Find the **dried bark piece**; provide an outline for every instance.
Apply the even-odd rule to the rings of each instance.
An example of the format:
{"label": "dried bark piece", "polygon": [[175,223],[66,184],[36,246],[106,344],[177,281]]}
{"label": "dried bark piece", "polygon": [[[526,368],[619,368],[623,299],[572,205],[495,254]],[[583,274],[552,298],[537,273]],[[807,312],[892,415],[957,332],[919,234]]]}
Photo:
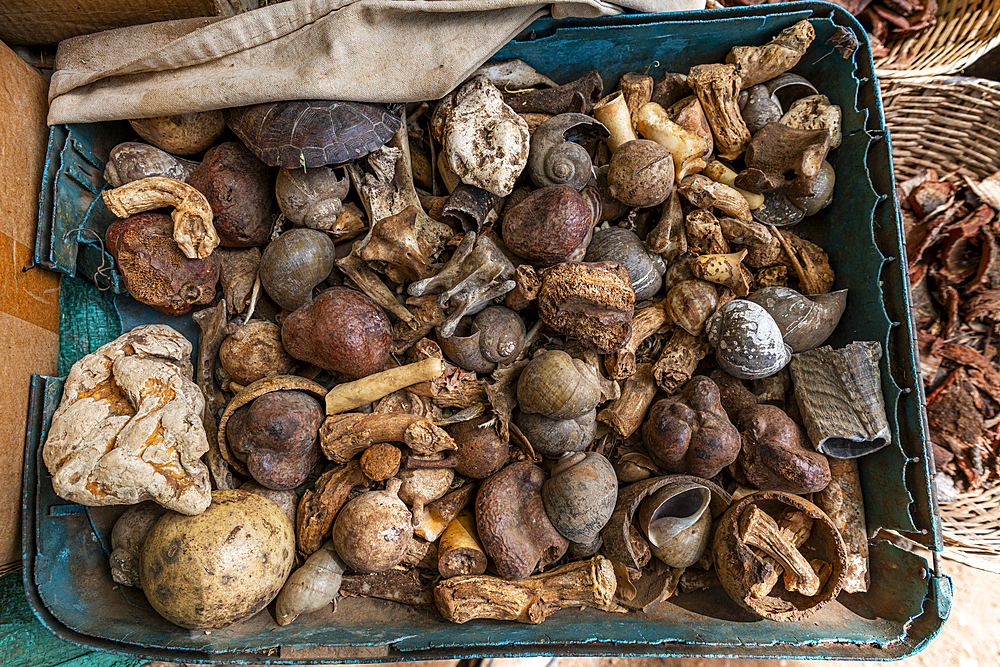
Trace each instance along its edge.
{"label": "dried bark piece", "polygon": [[838,530],[845,543],[847,559],[842,589],[848,593],[867,592],[869,585],[868,542],[863,499],[857,461],[853,459],[830,459],[831,481],[827,488],[815,495],[815,502],[829,517]]}
{"label": "dried bark piece", "polygon": [[729,252],[729,246],[722,232],[720,224],[716,217],[707,209],[694,209],[686,216],[685,223],[686,236],[689,250],[693,253],[702,254],[721,254]]}
{"label": "dried bark piece", "polygon": [[418,362],[371,374],[356,380],[336,385],[326,396],[326,411],[328,415],[334,415],[361,407],[399,390],[440,377],[444,371],[441,359],[425,359]]}
{"label": "dried bark piece", "polygon": [[611,607],[617,583],[611,561],[599,555],[589,560],[568,564],[546,573],[513,582],[485,575],[460,576],[442,581],[434,589],[434,596],[439,611],[445,619],[460,624],[477,618],[516,621],[535,624],[540,623],[553,613],[563,608],[586,606],[607,609]]}
{"label": "dried bark piece", "polygon": [[665,260],[670,261],[688,251],[688,245],[686,237],[685,220],[680,201],[679,193],[675,190],[661,206],[661,213],[658,223],[649,233],[646,238],[646,244],[650,251],[661,254]]}
{"label": "dried bark piece", "polygon": [[742,79],[741,88],[744,89],[771,79],[778,75],[791,69],[797,64],[808,48],[815,37],[815,30],[808,21],[803,20],[784,30],[767,44],[759,47],[733,47],[727,56],[726,62],[735,65]]}
{"label": "dried bark piece", "polygon": [[618,83],[618,90],[623,93],[634,130],[637,124],[638,109],[651,100],[654,84],[653,77],[635,72],[629,72],[622,75]]}
{"label": "dried bark piece", "polygon": [[890,443],[891,437],[881,385],[878,363],[883,353],[879,342],[861,341],[836,350],[826,346],[792,355],[790,370],[796,390],[796,397],[802,419],[813,445],[821,452],[837,458],[855,458],[878,450]]}
{"label": "dried bark piece", "polygon": [[634,315],[632,322],[632,333],[628,340],[622,348],[606,356],[604,362],[608,374],[612,380],[624,380],[632,376],[636,370],[636,353],[640,345],[668,322],[667,314],[664,308],[664,302],[659,302],[652,306],[645,308]]}
{"label": "dried bark piece", "polygon": [[764,288],[777,286],[784,287],[788,287],[788,268],[784,266],[768,266],[758,271],[755,275],[754,280],[751,285],[751,291],[757,291]]}
{"label": "dried bark piece", "polygon": [[781,262],[790,268],[794,269],[799,280],[799,291],[803,294],[810,295],[828,293],[832,287],[835,277],[828,255],[818,246],[787,230],[782,231],[769,224],[770,231],[780,243],[784,252]]}
{"label": "dried bark piece", "polygon": [[503,93],[503,100],[518,113],[544,113],[554,115],[570,112],[589,114],[600,97],[603,90],[603,82],[598,72],[594,70],[574,81],[554,88],[541,89],[520,93]]}
{"label": "dried bark piece", "polygon": [[425,455],[447,450],[456,450],[457,446],[449,435],[426,418],[403,414],[369,414],[348,413],[329,416],[319,430],[320,446],[327,458],[337,463],[345,463],[374,444],[390,442],[402,442],[417,453]]}
{"label": "dried bark piece", "polygon": [[407,390],[417,395],[430,398],[435,405],[441,408],[454,407],[464,409],[487,401],[486,382],[478,378],[476,372],[468,371],[445,360],[441,347],[435,342],[429,339],[422,339],[413,348],[416,359],[436,359],[441,360],[443,371],[439,377],[410,386]]}
{"label": "dried bark piece", "polygon": [[219,258],[220,268],[219,282],[222,288],[230,316],[240,313],[247,307],[261,260],[261,252],[259,247],[245,248],[230,248],[220,247],[216,251]]}
{"label": "dried bark piece", "polygon": [[200,330],[196,372],[196,381],[205,398],[207,409],[214,417],[225,404],[225,399],[221,391],[216,385],[214,379],[214,373],[215,365],[222,342],[226,335],[227,317],[226,319],[227,305],[224,299],[217,306],[196,312],[191,316],[199,326]]}
{"label": "dried bark piece", "polygon": [[306,557],[317,551],[328,537],[337,514],[347,501],[352,490],[359,486],[367,487],[370,483],[369,479],[365,476],[358,461],[350,461],[346,465],[340,466],[323,474],[317,481],[313,489],[306,490],[299,502],[296,517],[296,532],[299,552]]}
{"label": "dried bark piece", "polygon": [[513,408],[517,405],[516,388],[517,381],[522,371],[529,363],[529,359],[523,359],[510,365],[500,367],[491,375],[494,381],[486,385],[485,390],[489,401],[497,418],[497,432],[501,440],[505,443],[509,442]]}
{"label": "dried bark piece", "polygon": [[584,263],[580,262],[564,262],[542,272],[541,286],[538,293],[539,315],[544,322],[556,330],[576,338],[605,354],[616,351],[625,345],[631,334],[631,324],[635,297],[627,271],[615,262]]}
{"label": "dried bark piece", "polygon": [[753,84],[745,83],[737,71],[737,67],[731,64],[709,64],[692,67],[689,72],[687,81],[697,96],[710,126],[715,140],[715,147],[719,156],[726,159],[735,159],[745,151],[751,136],[739,110],[737,100],[740,89]]}
{"label": "dried bark piece", "polygon": [[193,347],[180,333],[165,325],[152,324],[139,326],[79,360],[71,367],[43,449],[43,460],[53,479],[53,488],[59,497],[88,506],[135,504],[149,499],[183,514],[193,515],[204,511],[211,502],[209,472],[199,458],[210,449],[201,419],[206,401],[191,378],[194,372],[188,359]]}
{"label": "dried bark piece", "polygon": [[170,216],[174,223],[173,238],[188,259],[205,259],[221,243],[213,224],[213,212],[205,196],[191,185],[178,180],[162,177],[149,177],[103,192],[102,197],[110,212],[117,217],[121,218],[167,206],[175,207]]}
{"label": "dried bark piece", "polygon": [[422,579],[418,569],[391,569],[386,571],[369,574],[355,574],[343,576],[339,593],[343,597],[369,597],[383,599],[414,606],[431,606],[435,603],[431,585]]}
{"label": "dried bark piece", "polygon": [[607,424],[616,432],[624,438],[630,437],[640,426],[654,398],[658,388],[653,373],[653,365],[649,363],[643,363],[636,366],[634,373],[625,380],[621,392],[621,396],[598,413],[597,420]]}
{"label": "dried bark piece", "polygon": [[669,395],[673,393],[690,379],[699,362],[707,355],[711,349],[705,336],[694,336],[677,326],[664,346],[663,350],[653,369],[653,373],[658,386]]}

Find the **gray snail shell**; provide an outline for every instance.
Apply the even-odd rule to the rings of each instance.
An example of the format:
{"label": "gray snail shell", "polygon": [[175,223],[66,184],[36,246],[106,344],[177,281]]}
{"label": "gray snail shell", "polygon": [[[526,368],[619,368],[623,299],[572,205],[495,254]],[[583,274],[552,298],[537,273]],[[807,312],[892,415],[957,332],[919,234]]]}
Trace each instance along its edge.
{"label": "gray snail shell", "polygon": [[445,355],[463,369],[480,373],[489,373],[494,371],[498,364],[506,363],[514,359],[520,352],[524,345],[526,333],[524,322],[517,313],[503,306],[490,306],[477,314],[474,319],[462,318],[454,335],[450,337],[444,337],[439,330],[437,336],[438,341]]}
{"label": "gray snail shell", "polygon": [[592,545],[611,517],[617,501],[618,482],[612,465],[608,459],[596,452],[565,453],[552,470],[549,479],[542,485],[542,497],[547,516],[558,532],[572,542]]}
{"label": "gray snail shell", "polygon": [[818,347],[830,336],[837,325],[846,307],[847,290],[807,296],[787,287],[773,286],[753,292],[746,298],[761,306],[771,315],[782,333],[784,342],[790,346],[793,353],[801,352]]}
{"label": "gray snail shell", "polygon": [[283,233],[266,247],[262,255],[259,271],[262,286],[270,297],[285,310],[293,311],[310,299],[313,288],[329,276],[334,264],[335,254],[334,244],[324,232],[303,228],[296,228]]}
{"label": "gray snail shell", "polygon": [[752,210],[752,217],[757,221],[763,224],[779,227],[790,226],[797,224],[805,218],[805,211],[797,205],[785,194],[769,192],[764,194],[764,203],[757,208]]}
{"label": "gray snail shell", "polygon": [[709,488],[695,482],[679,480],[667,484],[656,491],[642,502],[636,514],[639,524],[649,541],[654,555],[670,567],[686,568],[697,562],[707,547],[711,534],[712,515],[710,509],[712,495]]}
{"label": "gray snail shell", "polygon": [[706,326],[709,342],[716,350],[716,358],[723,370],[740,379],[758,379],[771,376],[791,361],[792,348],[783,341],[781,331],[773,318],[763,307],[751,301],[736,299],[725,304],[709,319]]}
{"label": "gray snail shell", "polygon": [[552,419],[536,413],[526,413],[520,410],[515,418],[515,422],[522,433],[529,441],[536,452],[548,457],[558,457],[565,453],[583,451],[595,438],[598,425],[596,419],[597,412],[596,408],[575,419]]}
{"label": "gray snail shell", "polygon": [[296,226],[304,226],[314,229],[327,230],[332,228],[342,208],[342,200],[347,196],[350,186],[350,181],[346,174],[343,179],[338,180],[336,173],[332,167],[320,167],[306,170],[297,169],[291,170],[283,168],[279,170],[275,186],[275,193],[279,206],[286,217]]}
{"label": "gray snail shell", "polygon": [[835,172],[832,166],[828,161],[824,160],[821,164],[820,170],[813,184],[810,195],[802,197],[790,197],[791,202],[802,209],[805,217],[814,215],[829,204],[832,200],[835,182]]}
{"label": "gray snail shell", "polygon": [[537,187],[556,185],[567,185],[579,190],[596,177],[592,161],[586,149],[574,140],[592,137],[607,137],[610,133],[601,123],[589,116],[577,113],[564,113],[552,117],[542,123],[532,132],[527,168],[528,174]]}
{"label": "gray snail shell", "polygon": [[779,121],[782,115],[782,110],[777,100],[773,99],[766,85],[762,83],[750,87],[739,94],[738,104],[743,119],[752,135],[769,123]]}
{"label": "gray snail shell", "polygon": [[523,370],[517,385],[518,402],[522,412],[539,413],[551,419],[575,419],[594,409],[601,399],[601,385],[595,369],[584,361],[570,357],[565,351],[551,350],[536,356]]}
{"label": "gray snail shell", "polygon": [[583,261],[592,262],[613,261],[619,263],[628,273],[635,295],[636,303],[654,296],[662,286],[666,265],[662,258],[657,254],[649,252],[636,234],[630,230],[618,227],[611,227],[595,231]]}

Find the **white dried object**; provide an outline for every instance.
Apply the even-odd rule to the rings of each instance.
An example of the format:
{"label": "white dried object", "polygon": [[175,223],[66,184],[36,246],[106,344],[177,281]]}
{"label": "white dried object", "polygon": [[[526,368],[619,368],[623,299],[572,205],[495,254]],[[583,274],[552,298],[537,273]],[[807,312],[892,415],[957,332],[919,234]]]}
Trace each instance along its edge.
{"label": "white dried object", "polygon": [[443,128],[443,154],[449,167],[464,183],[481,188],[500,196],[507,196],[512,191],[516,180],[526,166],[529,152],[530,137],[526,121],[505,103],[499,90],[484,77],[476,77],[462,87],[454,97],[454,106],[447,115]]}
{"label": "white dried object", "polygon": [[283,626],[290,624],[300,615],[317,611],[335,601],[346,567],[337,554],[332,541],[327,541],[320,549],[309,556],[304,565],[296,570],[289,576],[277,598],[275,615],[278,625]]}
{"label": "white dried object", "polygon": [[189,359],[193,346],[180,333],[165,325],[141,325],[75,363],[65,383],[62,400],[55,413],[43,451],[44,463],[53,477],[54,491],[62,498],[89,506],[135,504],[150,499],[168,508],[190,516],[204,511],[211,502],[208,468],[198,459],[210,449],[201,417],[205,404],[204,394],[192,380],[193,369]]}

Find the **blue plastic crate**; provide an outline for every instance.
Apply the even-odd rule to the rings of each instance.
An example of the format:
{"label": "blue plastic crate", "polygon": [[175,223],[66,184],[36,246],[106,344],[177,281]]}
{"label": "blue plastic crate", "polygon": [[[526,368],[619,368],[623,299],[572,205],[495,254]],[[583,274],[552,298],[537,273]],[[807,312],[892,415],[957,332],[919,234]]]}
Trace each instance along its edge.
{"label": "blue plastic crate", "polygon": [[[721,62],[732,45],[762,44],[799,20],[810,19],[817,33],[813,47],[794,71],[811,79],[843,112],[843,143],[830,158],[838,177],[834,202],[801,231],[828,252],[837,273],[836,289],[849,288],[848,307],[831,343],[839,347],[853,340],[879,340],[887,351],[881,362],[884,394],[894,443],[860,461],[870,536],[871,591],[864,594],[845,594],[803,623],[778,623],[759,619],[741,610],[719,587],[667,600],[649,613],[612,614],[591,609],[559,612],[539,626],[476,620],[460,626],[443,621],[436,613],[377,600],[355,598],[339,601],[337,613],[317,612],[279,629],[268,612],[211,634],[179,629],[153,612],[138,589],[115,588],[107,562],[111,525],[123,508],[83,508],[55,497],[39,451],[46,425],[60,397],[59,380],[36,377],[26,446],[23,537],[25,589],[36,615],[51,631],[68,641],[99,650],[178,662],[266,663],[366,662],[519,655],[682,656],[895,659],[920,651],[939,631],[950,610],[951,583],[934,564],[875,536],[881,530],[897,531],[936,551],[942,547],[933,490],[933,464],[926,435],[922,388],[916,364],[900,218],[894,194],[890,148],[866,35],[855,19],[834,4],[802,2],[678,14],[628,15],[587,20],[539,20],[495,56],[521,59],[563,82],[596,68],[610,87],[626,71],[684,71],[693,64]],[[61,358],[72,361],[119,334],[110,327],[102,341],[75,329],[82,285],[65,291]],[[856,35],[860,47],[846,60],[826,42],[840,26]],[[110,313],[110,295],[91,291],[82,300],[101,300],[100,314]],[[143,313],[120,307],[124,328],[132,328]]]}

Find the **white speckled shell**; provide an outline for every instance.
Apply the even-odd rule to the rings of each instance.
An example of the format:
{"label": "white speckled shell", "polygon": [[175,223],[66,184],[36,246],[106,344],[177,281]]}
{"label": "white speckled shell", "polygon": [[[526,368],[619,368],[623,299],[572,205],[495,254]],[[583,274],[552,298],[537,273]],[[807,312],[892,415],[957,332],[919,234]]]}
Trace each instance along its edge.
{"label": "white speckled shell", "polygon": [[781,331],[774,320],[762,306],[746,300],[736,299],[722,306],[708,321],[706,329],[710,344],[716,348],[716,355],[719,365],[730,374],[741,379],[759,379],[772,375],[789,363],[792,353],[791,347],[783,342]]}

